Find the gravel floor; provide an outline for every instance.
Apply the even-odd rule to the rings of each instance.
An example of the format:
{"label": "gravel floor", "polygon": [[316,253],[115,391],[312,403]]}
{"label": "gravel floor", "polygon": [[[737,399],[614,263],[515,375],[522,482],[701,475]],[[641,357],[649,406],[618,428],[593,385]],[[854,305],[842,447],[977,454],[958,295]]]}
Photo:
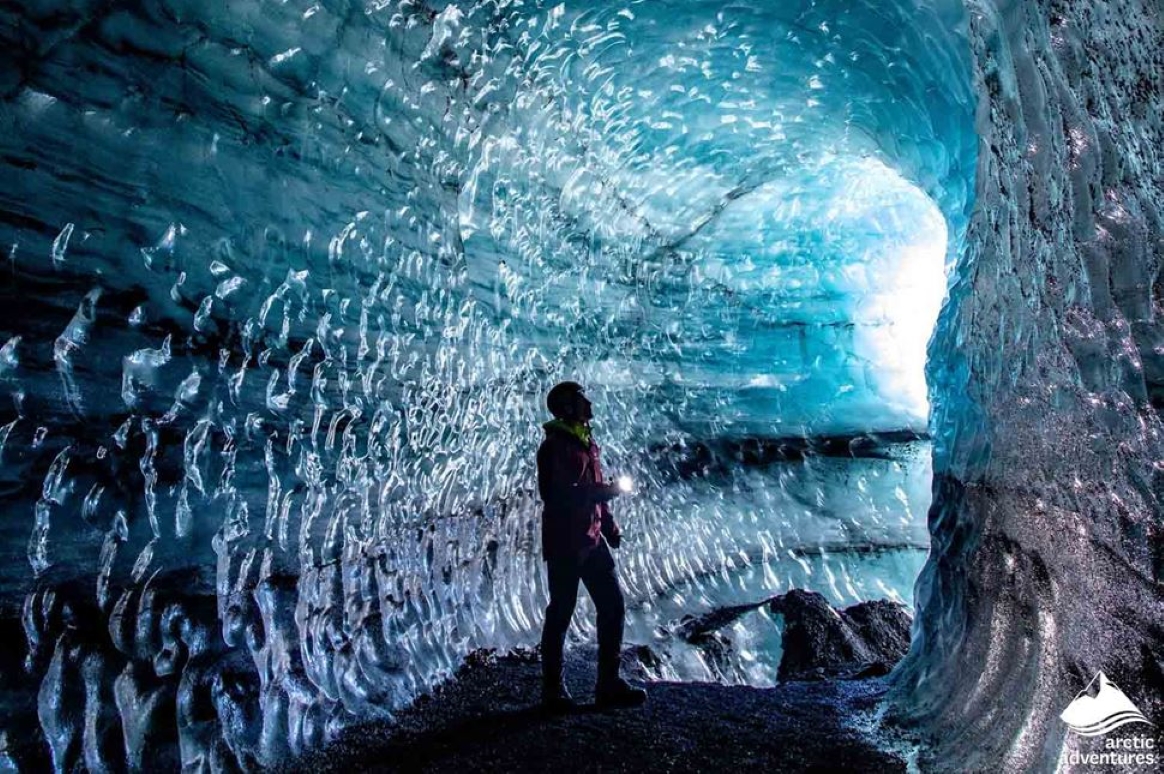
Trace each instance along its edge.
{"label": "gravel floor", "polygon": [[289,771],[330,772],[375,771],[478,772],[555,771],[619,772],[624,771],[906,771],[906,760],[902,752],[890,752],[884,738],[858,729],[872,727],[871,715],[884,688],[884,679],[786,683],[768,689],[700,683],[639,683],[649,689],[648,703],[641,708],[601,711],[592,706],[593,655],[575,651],[568,656],[565,680],[576,700],[584,703],[579,712],[564,716],[546,715],[537,706],[541,666],[535,653],[475,654],[456,676],[400,714],[395,723],[352,728],[331,746],[294,762]]}

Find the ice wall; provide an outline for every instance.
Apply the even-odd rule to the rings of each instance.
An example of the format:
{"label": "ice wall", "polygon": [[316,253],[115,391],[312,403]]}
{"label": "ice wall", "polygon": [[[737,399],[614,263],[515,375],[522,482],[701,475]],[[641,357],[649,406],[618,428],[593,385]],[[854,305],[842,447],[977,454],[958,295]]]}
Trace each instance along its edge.
{"label": "ice wall", "polygon": [[970,201],[974,149],[969,71],[958,6],[813,4],[779,9],[710,3],[510,4],[149,2],[123,8],[76,1],[4,8],[3,114],[1,211],[6,249],[0,382],[9,405],[0,430],[4,510],[0,589],[8,634],[29,646],[5,663],[5,753],[12,762],[98,769],[174,763],[254,767],[322,742],[348,721],[386,715],[452,670],[471,647],[533,643],[544,602],[532,468],[546,388],[566,375],[592,386],[608,468],[635,475],[643,494],[618,510],[629,537],[621,561],[631,605],[714,604],[750,571],[759,597],[793,583],[818,587],[841,602],[878,595],[909,599],[908,577],[924,551],[929,460],[879,449],[874,460],[764,463],[769,450],[848,447],[853,434],[879,431],[910,439],[926,427],[917,366]]}
{"label": "ice wall", "polygon": [[6,249],[0,381],[8,404],[0,432],[4,509],[0,590],[8,633],[29,647],[6,662],[5,749],[10,761],[99,768],[175,763],[254,767],[321,742],[350,720],[386,715],[454,668],[470,647],[533,643],[544,603],[532,469],[545,389],[567,375],[591,385],[608,468],[635,475],[643,495],[622,505],[624,581],[643,628],[667,605],[715,605],[751,572],[757,598],[792,584],[815,586],[841,602],[882,595],[909,599],[908,578],[922,556],[930,463],[916,452],[848,462],[825,459],[747,467],[788,439],[845,449],[852,434],[887,431],[908,439],[925,430],[921,351],[967,218],[974,148],[968,56],[955,3],[723,8],[719,3],[510,4],[149,2],[121,8],[75,1],[4,8],[3,124],[0,204]]}
{"label": "ice wall", "polygon": [[911,653],[898,678],[896,712],[933,733],[933,763],[952,769],[1053,770],[1086,741],[1068,733],[1057,715],[1101,668],[1151,717],[1161,717],[1164,680],[1164,540],[1164,451],[1161,434],[1162,340],[1161,121],[1164,86],[1160,5],[1152,2],[969,2],[980,145],[976,206],[952,293],[931,346],[930,381],[935,393],[935,504],[931,512],[932,554],[916,588],[920,610]]}
{"label": "ice wall", "polygon": [[[926,428],[914,367],[936,285],[950,269],[950,300],[930,349],[936,472],[935,551],[917,589],[923,608],[913,655],[900,683],[901,710],[939,733],[941,761],[1046,763],[1062,740],[1050,707],[1079,671],[1159,653],[1158,555],[1150,556],[1159,504],[1159,422],[1147,404],[1161,385],[1150,285],[1158,278],[1159,115],[1158,18],[1142,12],[953,3],[387,3],[35,2],[0,10],[7,59],[0,64],[0,228],[8,258],[0,308],[0,386],[11,406],[0,420],[0,606],[28,645],[5,693],[5,754],[19,762],[48,750],[58,768],[139,766],[143,760],[255,766],[318,743],[347,721],[388,713],[453,668],[469,647],[532,642],[543,600],[530,469],[545,388],[566,375],[591,385],[608,467],[636,475],[645,496],[622,505],[624,581],[640,602],[751,563],[790,578],[804,551],[826,549],[825,574],[853,595],[897,594],[850,549],[918,546],[919,467],[888,461],[839,472],[815,462],[798,475],[757,475],[729,454],[722,480],[679,474],[752,436],[818,437]],[[953,658],[975,658],[985,679],[971,684]],[[1079,597],[1120,602],[1079,613]],[[36,716],[9,709],[31,695]]]}

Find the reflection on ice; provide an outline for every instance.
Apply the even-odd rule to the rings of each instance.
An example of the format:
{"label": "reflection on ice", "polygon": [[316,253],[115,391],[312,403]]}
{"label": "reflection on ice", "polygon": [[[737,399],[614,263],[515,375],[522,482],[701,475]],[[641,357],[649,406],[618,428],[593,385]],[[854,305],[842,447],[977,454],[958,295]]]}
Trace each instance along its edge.
{"label": "reflection on ice", "polygon": [[[532,470],[546,388],[565,377],[584,382],[603,410],[596,428],[607,468],[633,478],[635,493],[618,504],[626,536],[619,561],[641,638],[689,605],[710,607],[800,584],[842,600],[910,596],[910,576],[925,548],[930,469],[921,363],[949,258],[964,235],[976,143],[961,2],[736,4],[713,2],[330,4],[291,0],[273,5],[182,3],[98,12],[83,3],[24,3],[0,35],[37,62],[12,90],[0,151],[10,183],[0,203],[11,240],[0,308],[12,309],[0,336],[0,489],[9,518],[0,523],[0,619],[32,644],[4,710],[6,738],[33,740],[10,756],[53,757],[59,769],[145,760],[177,740],[181,760],[266,764],[320,742],[350,721],[391,713],[453,670],[470,648],[532,643],[545,603]],[[743,679],[764,683],[774,640],[742,648]],[[870,431],[913,441],[853,459],[837,452]],[[776,438],[801,456],[766,459],[762,440]],[[800,454],[821,438],[829,453]]]}

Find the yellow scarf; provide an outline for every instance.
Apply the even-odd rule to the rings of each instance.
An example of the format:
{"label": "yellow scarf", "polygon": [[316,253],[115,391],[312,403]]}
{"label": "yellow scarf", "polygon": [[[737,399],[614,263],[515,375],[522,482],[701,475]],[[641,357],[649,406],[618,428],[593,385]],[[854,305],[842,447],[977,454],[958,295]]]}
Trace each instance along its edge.
{"label": "yellow scarf", "polygon": [[572,422],[565,420],[556,418],[543,424],[543,428],[548,431],[554,428],[560,429],[572,435],[577,438],[585,445],[589,447],[591,440],[591,430],[587,425],[577,422]]}

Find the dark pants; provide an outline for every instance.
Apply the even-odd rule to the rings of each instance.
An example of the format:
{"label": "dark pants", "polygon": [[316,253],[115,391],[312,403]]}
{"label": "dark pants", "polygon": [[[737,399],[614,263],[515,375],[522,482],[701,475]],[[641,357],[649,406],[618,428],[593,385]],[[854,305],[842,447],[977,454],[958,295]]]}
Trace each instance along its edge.
{"label": "dark pants", "polygon": [[546,562],[550,599],[546,612],[541,645],[544,677],[547,684],[556,685],[561,679],[564,641],[575,608],[579,581],[584,584],[596,608],[598,647],[598,681],[602,683],[615,680],[619,673],[619,658],[622,644],[625,606],[615,569],[615,563],[605,539],[601,539],[597,548],[590,551],[584,559],[551,559]]}

